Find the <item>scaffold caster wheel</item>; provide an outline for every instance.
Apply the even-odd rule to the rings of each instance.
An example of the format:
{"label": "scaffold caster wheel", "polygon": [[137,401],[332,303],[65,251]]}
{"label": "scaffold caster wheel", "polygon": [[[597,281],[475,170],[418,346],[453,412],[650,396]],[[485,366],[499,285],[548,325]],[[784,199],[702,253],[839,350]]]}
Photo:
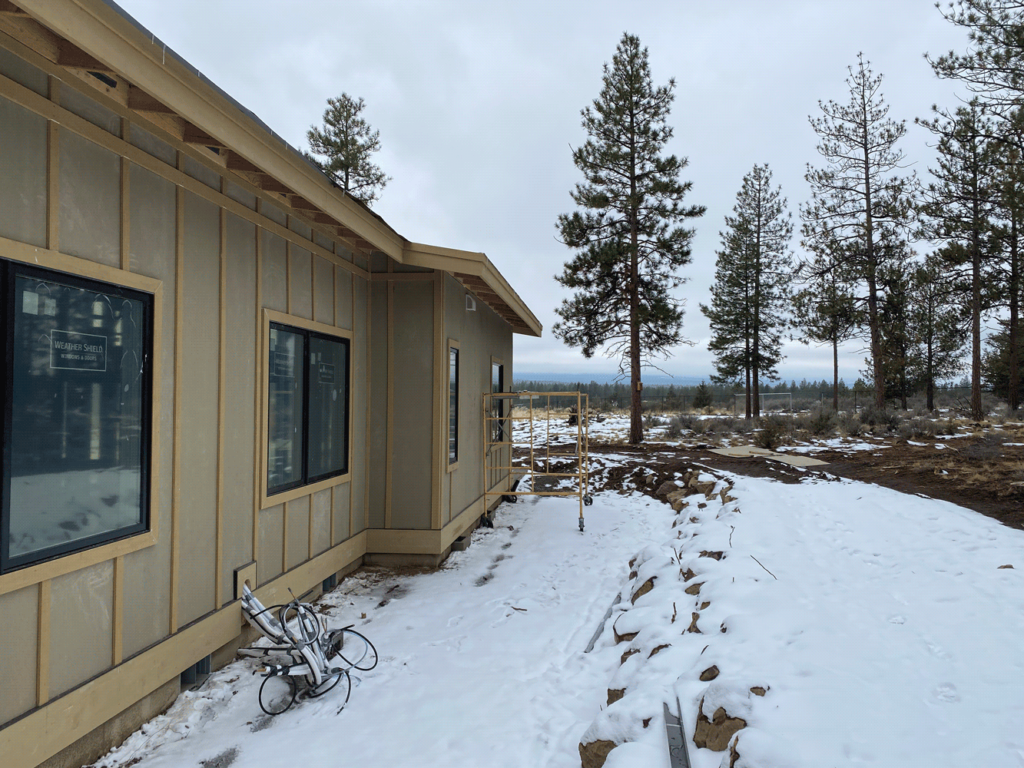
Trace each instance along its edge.
{"label": "scaffold caster wheel", "polygon": [[584,532],[584,521],[583,517],[579,517],[579,528],[580,532]]}
{"label": "scaffold caster wheel", "polygon": [[584,506],[590,506],[593,504],[593,500],[592,496],[588,495],[584,495],[583,500]]}

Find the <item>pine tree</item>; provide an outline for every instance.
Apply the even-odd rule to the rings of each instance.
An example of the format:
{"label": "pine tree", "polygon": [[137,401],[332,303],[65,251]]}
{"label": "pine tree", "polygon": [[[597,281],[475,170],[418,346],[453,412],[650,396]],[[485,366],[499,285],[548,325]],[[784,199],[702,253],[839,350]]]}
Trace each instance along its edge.
{"label": "pine tree", "polygon": [[918,356],[920,371],[917,378],[924,383],[926,394],[926,406],[929,411],[934,411],[934,394],[937,381],[950,379],[962,370],[963,329],[965,320],[962,308],[954,303],[955,289],[943,272],[942,260],[932,254],[914,272],[914,297],[911,322],[915,327],[919,347]]}
{"label": "pine tree", "polygon": [[328,106],[324,113],[322,127],[311,126],[306,135],[313,155],[326,158],[322,161],[315,157],[310,158],[336,182],[347,194],[369,206],[380,197],[380,193],[391,179],[370,159],[380,148],[379,131],[374,131],[360,115],[365,106],[363,98],[355,99],[343,92],[338,98],[328,98]]}
{"label": "pine tree", "polygon": [[[1011,349],[1009,321],[1005,318],[998,321],[1000,329],[992,333],[986,340],[986,352],[983,358],[983,377],[987,386],[991,389],[996,396],[1011,399],[1015,394],[1018,401],[1024,396],[1024,388],[1018,378],[1016,394],[1012,391],[1009,364]],[[1024,327],[1019,327],[1013,337],[1019,341],[1024,335]],[[1018,355],[1022,351],[1018,349]]]}
{"label": "pine tree", "polygon": [[838,347],[852,338],[862,323],[857,302],[851,287],[851,281],[844,267],[846,261],[837,256],[838,244],[812,241],[813,258],[801,264],[796,273],[804,278],[803,287],[793,295],[793,326],[802,333],[798,337],[802,343],[827,344],[833,348],[833,411],[839,411],[839,396],[841,381],[839,377]]}
{"label": "pine tree", "polygon": [[959,80],[985,104],[989,112],[999,118],[1013,121],[1024,94],[1024,4],[1019,0],[959,0],[943,9],[940,3],[936,5],[945,18],[958,27],[967,31],[969,47],[963,54],[951,51],[936,58],[926,57],[938,77]]}
{"label": "pine tree", "polygon": [[985,241],[992,228],[992,213],[995,184],[994,144],[987,137],[993,133],[991,122],[984,115],[980,102],[974,100],[950,114],[936,109],[936,119],[916,121],[939,137],[937,168],[929,169],[934,179],[925,189],[920,209],[925,218],[924,234],[931,239],[960,244],[962,248],[942,251],[947,255],[965,254],[966,258],[947,261],[946,268],[969,276],[971,320],[971,408],[972,418],[979,420],[983,417],[981,393],[981,318],[988,305],[984,295],[992,260],[990,249],[985,247]]}
{"label": "pine tree", "polygon": [[910,223],[912,177],[902,177],[897,172],[902,168],[903,154],[895,145],[906,133],[905,122],[888,119],[888,108],[880,92],[882,77],[873,75],[869,64],[859,54],[857,66],[849,68],[850,103],[818,102],[823,117],[808,119],[819,139],[818,151],[826,161],[825,168],[815,169],[808,164],[806,178],[811,187],[812,201],[802,208],[804,245],[812,250],[831,250],[836,254],[837,265],[846,269],[854,282],[865,289],[857,299],[865,304],[876,408],[884,409],[886,404],[879,310],[880,291],[879,274],[886,260],[903,251],[892,244],[907,236]]}
{"label": "pine tree", "polygon": [[792,263],[788,248],[793,228],[780,187],[771,188],[772,173],[766,164],[754,167],[743,179],[732,216],[725,216],[727,231],[721,234],[722,244],[716,263],[716,277],[710,306],[700,305],[701,310],[709,319],[712,332],[709,348],[714,354],[717,374],[712,381],[723,383],[735,380],[741,372],[745,378],[746,418],[760,414],[760,381],[762,377],[773,380],[777,377],[776,367],[783,358],[781,352],[782,332],[786,325],[785,316],[789,306]]}
{"label": "pine tree", "polygon": [[693,395],[692,406],[695,411],[710,407],[713,402],[713,396],[710,388],[703,380],[696,388]]}
{"label": "pine tree", "polygon": [[625,33],[610,64],[603,65],[603,87],[593,106],[582,109],[582,125],[590,138],[573,152],[573,161],[584,177],[571,194],[579,210],[559,216],[557,224],[563,243],[577,251],[557,280],[575,293],[556,310],[561,319],[553,326],[553,334],[590,357],[599,349],[620,357],[620,372],[629,369],[631,385],[631,443],[642,443],[641,369],[655,355],[667,355],[670,348],[681,343],[682,308],[669,292],[684,282],[674,271],[690,262],[690,245],[694,232],[681,223],[704,214],[703,206],[683,207],[683,199],[693,184],[678,180],[687,160],[661,154],[673,133],[667,121],[673,97],[674,79],[665,86],[653,87],[648,62],[648,52],[636,37]]}

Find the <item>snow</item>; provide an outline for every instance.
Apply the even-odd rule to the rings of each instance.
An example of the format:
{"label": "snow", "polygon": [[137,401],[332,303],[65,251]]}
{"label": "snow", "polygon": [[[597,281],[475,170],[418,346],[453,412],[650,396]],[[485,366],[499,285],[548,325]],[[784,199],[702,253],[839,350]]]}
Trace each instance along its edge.
{"label": "snow", "polygon": [[[809,475],[798,485],[715,473],[718,489],[728,479],[735,502],[692,503],[677,517],[669,506],[637,494],[598,493],[586,513],[586,532],[577,531],[575,500],[530,497],[498,509],[495,528],[474,532],[471,546],[434,573],[381,579],[367,573],[346,578],[326,600],[329,627],[353,623],[376,644],[382,661],[354,687],[347,707],[329,694],[268,721],[259,711],[251,662],[238,662],[222,669],[96,765],[150,768],[196,765],[234,749],[236,768],[306,765],[405,766],[578,766],[580,739],[629,740],[609,754],[608,768],[668,768],[662,702],[680,703],[693,768],[717,768],[728,754],[695,748],[692,739],[699,705],[709,714],[719,705],[748,723],[733,739],[744,762],[759,766],[967,766],[1019,768],[1024,764],[1024,668],[1024,533],[955,505],[853,481],[828,481]],[[591,653],[583,652],[615,598],[619,598]],[[606,690],[623,688],[626,696],[608,707]],[[722,672],[710,683],[698,678],[713,663]],[[637,637],[615,645],[613,632]],[[653,589],[637,597],[639,587],[650,579]],[[699,634],[686,631],[695,612]],[[764,698],[750,692],[754,685],[768,689]],[[700,582],[699,595],[684,592]]]}

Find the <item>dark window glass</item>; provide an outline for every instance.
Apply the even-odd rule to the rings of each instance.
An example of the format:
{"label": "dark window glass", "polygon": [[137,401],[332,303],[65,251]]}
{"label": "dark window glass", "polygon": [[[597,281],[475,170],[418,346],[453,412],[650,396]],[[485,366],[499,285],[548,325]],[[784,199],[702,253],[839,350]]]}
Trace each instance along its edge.
{"label": "dark window glass", "polygon": [[309,374],[310,379],[309,390],[310,403],[309,414],[309,476],[311,480],[343,472],[347,469],[348,375],[348,348],[345,342],[316,335],[310,337]]}
{"label": "dark window glass", "polygon": [[272,494],[342,474],[348,470],[348,420],[349,344],[348,340],[274,323],[270,328],[269,360],[268,469],[268,493]]}
{"label": "dark window glass", "polygon": [[1,263],[8,305],[5,312],[7,361],[4,425],[5,447],[3,486],[2,566],[7,570],[147,530],[151,378],[150,373],[152,297],[135,291],[14,264]]}
{"label": "dark window glass", "polygon": [[[504,437],[505,423],[503,418],[505,402],[503,398],[492,398],[492,411],[491,416],[497,420],[492,422],[492,438],[493,442],[500,442],[504,441]],[[503,374],[503,364],[492,363],[492,393],[499,393],[504,391]]]}
{"label": "dark window glass", "polygon": [[270,331],[269,368],[268,477],[268,487],[277,490],[301,484],[303,476],[304,408],[305,339],[303,334],[272,326]]}
{"label": "dark window glass", "polygon": [[459,348],[449,347],[449,411],[448,415],[449,435],[448,439],[449,453],[449,465],[458,461],[458,414],[459,356]]}

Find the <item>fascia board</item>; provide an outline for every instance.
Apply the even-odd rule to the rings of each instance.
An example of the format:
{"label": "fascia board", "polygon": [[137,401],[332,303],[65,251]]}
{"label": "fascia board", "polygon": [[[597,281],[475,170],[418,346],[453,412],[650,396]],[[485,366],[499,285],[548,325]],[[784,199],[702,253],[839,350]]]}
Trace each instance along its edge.
{"label": "fascia board", "polygon": [[405,240],[385,223],[335,189],[282,141],[271,135],[172,56],[165,56],[163,47],[145,35],[118,12],[99,0],[19,0],[18,5],[38,21],[118,72],[205,132],[225,142],[232,151],[252,162],[396,261],[402,262]]}

